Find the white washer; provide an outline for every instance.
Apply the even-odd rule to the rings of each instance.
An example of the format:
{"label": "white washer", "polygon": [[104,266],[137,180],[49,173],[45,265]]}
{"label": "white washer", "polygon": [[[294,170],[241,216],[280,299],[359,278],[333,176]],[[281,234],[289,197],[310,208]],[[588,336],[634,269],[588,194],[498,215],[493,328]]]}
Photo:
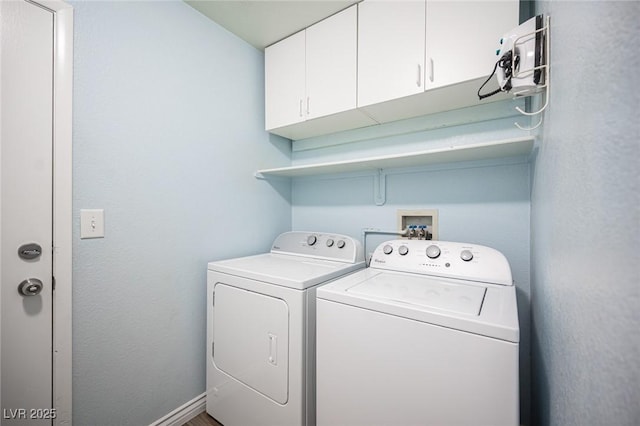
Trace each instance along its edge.
{"label": "white washer", "polygon": [[499,251],[479,245],[417,240],[394,240],[380,245],[373,254],[371,267],[335,281],[317,291],[317,425],[322,426],[347,425],[383,425],[494,426],[519,424],[519,384],[518,361],[519,331],[515,290],[508,261]]}
{"label": "white washer", "polygon": [[207,315],[207,412],[225,426],[278,425],[315,425],[315,315],[316,289],[321,285],[364,267],[363,252],[359,242],[349,236],[307,232],[289,232],[279,235],[274,242],[270,253],[209,263],[207,279],[208,310]]}

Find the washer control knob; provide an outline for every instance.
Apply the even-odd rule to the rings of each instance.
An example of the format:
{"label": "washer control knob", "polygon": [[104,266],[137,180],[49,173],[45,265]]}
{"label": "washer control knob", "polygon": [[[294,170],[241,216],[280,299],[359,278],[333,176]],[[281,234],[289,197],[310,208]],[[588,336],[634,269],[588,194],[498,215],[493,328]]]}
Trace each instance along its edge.
{"label": "washer control knob", "polygon": [[467,262],[472,260],[473,259],[473,255],[471,251],[469,250],[464,250],[460,253],[460,257],[463,261]]}
{"label": "washer control knob", "polygon": [[332,239],[327,239],[326,244],[327,247],[332,247],[334,243],[334,240]]}
{"label": "washer control knob", "polygon": [[426,250],[426,254],[429,258],[434,259],[438,258],[440,256],[441,252],[441,251],[438,246],[434,245],[429,245]]}
{"label": "washer control knob", "polygon": [[311,246],[313,246],[317,241],[317,237],[313,235],[309,235],[307,239],[307,244]]}
{"label": "washer control knob", "polygon": [[392,253],[393,251],[393,247],[390,245],[388,244],[384,246],[383,249],[384,254],[388,255]]}
{"label": "washer control knob", "polygon": [[403,245],[401,246],[400,246],[398,250],[399,254],[403,256],[407,254],[409,250],[407,246]]}
{"label": "washer control knob", "polygon": [[346,243],[345,242],[344,240],[338,240],[337,245],[338,248],[340,249],[344,248]]}

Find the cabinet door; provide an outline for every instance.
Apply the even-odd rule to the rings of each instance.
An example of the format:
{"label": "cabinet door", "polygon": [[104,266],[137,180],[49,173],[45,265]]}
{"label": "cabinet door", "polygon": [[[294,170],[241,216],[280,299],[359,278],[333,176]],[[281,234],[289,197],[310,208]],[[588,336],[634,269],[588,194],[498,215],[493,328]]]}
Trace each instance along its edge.
{"label": "cabinet door", "polygon": [[267,130],[304,121],[305,83],[305,31],[303,30],[265,49],[265,125]]}
{"label": "cabinet door", "polygon": [[425,1],[398,0],[394,1],[383,1],[367,0],[358,4],[358,106],[360,107],[422,92],[424,88],[425,32]]}
{"label": "cabinet door", "polygon": [[519,24],[519,0],[497,1],[427,1],[426,7],[426,90],[479,78],[490,74],[497,59],[495,52],[499,47],[499,41],[505,33]]}
{"label": "cabinet door", "polygon": [[305,106],[308,119],[324,116],[356,108],[357,48],[357,8],[355,5],[306,29],[306,89],[307,97]]}

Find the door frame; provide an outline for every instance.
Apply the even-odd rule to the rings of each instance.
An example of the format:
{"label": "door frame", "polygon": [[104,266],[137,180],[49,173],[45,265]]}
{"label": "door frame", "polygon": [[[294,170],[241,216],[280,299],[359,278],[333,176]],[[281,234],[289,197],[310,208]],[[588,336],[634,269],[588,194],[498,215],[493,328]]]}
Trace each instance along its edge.
{"label": "door frame", "polygon": [[56,411],[55,425],[71,425],[72,421],[72,183],[72,123],[73,71],[73,7],[62,0],[25,0],[53,12],[54,23],[53,70],[53,248],[53,275],[54,279],[53,304],[53,342],[52,365],[53,376],[52,403]]}

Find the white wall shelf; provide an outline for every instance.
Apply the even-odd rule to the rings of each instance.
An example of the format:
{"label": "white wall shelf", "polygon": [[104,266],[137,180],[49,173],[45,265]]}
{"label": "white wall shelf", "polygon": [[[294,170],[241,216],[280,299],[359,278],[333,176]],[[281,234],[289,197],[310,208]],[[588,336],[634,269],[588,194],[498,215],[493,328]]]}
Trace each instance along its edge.
{"label": "white wall shelf", "polygon": [[525,137],[457,146],[444,147],[392,155],[375,156],[352,160],[337,161],[259,170],[255,172],[255,177],[265,179],[272,177],[297,177],[367,171],[373,172],[391,168],[400,168],[469,161],[482,160],[527,156],[531,153],[534,142],[534,136]]}

